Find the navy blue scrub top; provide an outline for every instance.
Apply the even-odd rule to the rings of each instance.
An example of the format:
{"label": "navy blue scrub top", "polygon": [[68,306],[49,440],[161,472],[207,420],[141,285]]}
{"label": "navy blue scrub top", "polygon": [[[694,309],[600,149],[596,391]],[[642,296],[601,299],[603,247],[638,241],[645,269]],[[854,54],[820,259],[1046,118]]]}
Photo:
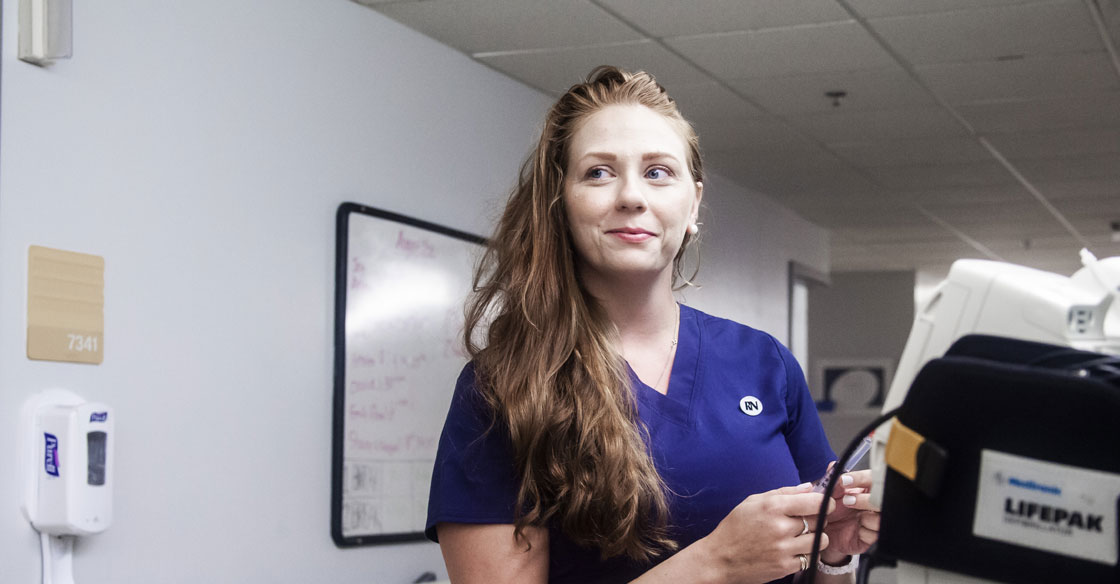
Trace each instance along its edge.
{"label": "navy blue scrub top", "polygon": [[[641,422],[647,425],[654,464],[669,488],[670,529],[681,549],[708,534],[737,505],[749,495],[818,479],[835,456],[827,441],[800,367],[789,351],[768,334],[682,305],[678,345],[666,395],[643,384],[631,370]],[[460,375],[438,449],[430,492],[426,535],[438,542],[435,526],[439,522],[513,524],[518,480],[513,468],[508,432],[500,425],[490,429],[491,416],[476,389],[473,365],[467,365]],[[598,550],[580,548],[555,528],[550,529],[549,582],[625,582],[646,572],[653,564],[639,565],[620,556],[602,561]]]}

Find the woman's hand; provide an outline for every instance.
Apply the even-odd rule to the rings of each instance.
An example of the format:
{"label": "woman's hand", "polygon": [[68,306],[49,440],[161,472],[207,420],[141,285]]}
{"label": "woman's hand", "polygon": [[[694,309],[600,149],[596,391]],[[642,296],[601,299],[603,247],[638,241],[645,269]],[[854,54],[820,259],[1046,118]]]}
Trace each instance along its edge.
{"label": "woman's hand", "polygon": [[[837,501],[834,510],[828,515],[825,531],[831,543],[826,556],[822,551],[822,559],[829,563],[843,562],[844,556],[855,555],[865,552],[878,538],[880,522],[880,513],[870,504],[871,470],[849,472],[842,476],[840,483],[833,491],[832,497]],[[852,482],[847,482],[843,477],[850,477]]]}
{"label": "woman's hand", "polygon": [[[713,575],[716,581],[742,583],[767,582],[800,571],[805,565],[802,555],[807,558],[811,551],[816,513],[820,506],[823,495],[811,492],[811,486],[807,483],[796,487],[786,487],[748,497],[727,515],[710,535],[701,540],[708,551],[711,567],[719,572]],[[823,535],[822,548],[830,546],[828,535]]]}

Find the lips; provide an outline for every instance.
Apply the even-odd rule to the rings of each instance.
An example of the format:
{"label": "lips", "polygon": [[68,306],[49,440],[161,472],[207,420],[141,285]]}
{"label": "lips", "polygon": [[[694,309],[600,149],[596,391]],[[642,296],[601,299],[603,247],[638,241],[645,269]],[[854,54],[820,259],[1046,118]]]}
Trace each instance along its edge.
{"label": "lips", "polygon": [[640,228],[630,227],[621,228],[608,230],[606,233],[614,236],[624,241],[631,242],[641,242],[656,236],[653,232]]}

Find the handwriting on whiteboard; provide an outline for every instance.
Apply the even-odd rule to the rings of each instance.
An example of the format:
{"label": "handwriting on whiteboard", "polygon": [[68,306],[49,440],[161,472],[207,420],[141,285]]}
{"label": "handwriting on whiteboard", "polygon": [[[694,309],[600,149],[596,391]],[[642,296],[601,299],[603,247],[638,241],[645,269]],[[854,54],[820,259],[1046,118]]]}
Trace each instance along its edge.
{"label": "handwriting on whiteboard", "polygon": [[349,462],[344,465],[343,490],[345,496],[342,511],[343,532],[351,533],[407,532],[424,526],[427,504],[426,497],[418,497],[417,492],[426,495],[431,478],[431,461],[409,462]]}
{"label": "handwriting on whiteboard", "polygon": [[427,435],[409,434],[402,437],[383,439],[365,439],[358,431],[351,431],[348,435],[349,445],[354,449],[365,452],[390,455],[405,454],[427,454],[437,445],[437,437]]}
{"label": "handwriting on whiteboard", "polygon": [[351,215],[345,285],[347,290],[343,387],[344,392],[342,445],[345,480],[342,504],[343,534],[367,534],[415,531],[422,529],[435,453],[457,375],[467,360],[460,341],[464,302],[471,289],[471,271],[480,250],[475,244],[426,229]]}
{"label": "handwriting on whiteboard", "polygon": [[405,232],[402,230],[398,232],[398,237],[395,245],[396,249],[403,251],[406,257],[423,257],[430,258],[435,257],[435,249],[431,242],[425,238],[419,238],[415,239],[406,237]]}

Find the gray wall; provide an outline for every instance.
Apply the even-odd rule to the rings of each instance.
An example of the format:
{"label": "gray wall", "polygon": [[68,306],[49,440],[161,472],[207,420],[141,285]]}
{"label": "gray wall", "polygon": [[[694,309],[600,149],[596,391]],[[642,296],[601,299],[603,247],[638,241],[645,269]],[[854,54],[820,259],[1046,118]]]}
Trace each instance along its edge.
{"label": "gray wall", "polygon": [[[107,0],[74,4],[74,58],[44,69],[16,61],[17,1],[4,2],[0,126],[0,418],[0,550],[0,581],[30,583],[39,580],[39,542],[18,508],[21,484],[16,469],[17,413],[26,397],[46,388],[65,388],[114,406],[117,418],[115,519],[108,532],[78,541],[73,564],[81,583],[410,582],[425,569],[444,574],[437,545],[425,543],[339,551],[329,538],[334,212],[340,201],[355,200],[476,233],[487,234],[550,100],[364,7],[344,0],[197,0],[186,2]],[[785,335],[785,265],[790,259],[828,270],[827,234],[768,200],[712,175],[705,190],[703,289],[685,294],[698,307]],[[27,248],[33,244],[101,255],[106,261],[105,360],[98,366],[32,361],[25,357]]]}
{"label": "gray wall", "polygon": [[[809,382],[819,400],[824,385],[818,371],[823,362],[885,360],[894,371],[910,332],[914,316],[915,275],[913,271],[892,271],[888,272],[841,272],[830,274],[831,285],[812,287],[809,298]],[[839,452],[858,431],[878,414],[877,410],[846,409],[830,413],[822,413],[821,417],[833,446]]]}
{"label": "gray wall", "polygon": [[788,262],[794,260],[826,273],[829,265],[828,233],[767,198],[745,190],[709,171],[706,181],[702,208],[699,245],[700,271],[697,280],[699,287],[686,289],[677,295],[690,305],[716,315],[732,319],[771,333],[784,343],[788,343]]}

